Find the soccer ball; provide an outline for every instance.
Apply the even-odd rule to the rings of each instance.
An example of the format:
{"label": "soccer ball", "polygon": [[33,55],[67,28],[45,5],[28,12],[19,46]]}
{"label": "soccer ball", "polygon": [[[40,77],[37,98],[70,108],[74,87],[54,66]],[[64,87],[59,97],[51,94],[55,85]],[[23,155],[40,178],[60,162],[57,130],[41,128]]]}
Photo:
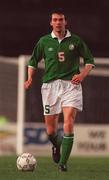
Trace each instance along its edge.
{"label": "soccer ball", "polygon": [[28,153],[24,153],[18,157],[17,160],[16,164],[18,169],[18,170],[25,171],[33,171],[35,168],[37,164],[37,162],[35,158],[32,154]]}

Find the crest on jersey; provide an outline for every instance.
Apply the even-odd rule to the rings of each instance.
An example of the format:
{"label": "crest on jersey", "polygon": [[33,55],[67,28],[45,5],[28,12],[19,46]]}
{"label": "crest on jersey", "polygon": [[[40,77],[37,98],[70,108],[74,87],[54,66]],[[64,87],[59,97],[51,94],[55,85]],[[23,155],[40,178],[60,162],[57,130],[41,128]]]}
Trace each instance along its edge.
{"label": "crest on jersey", "polygon": [[50,47],[49,46],[48,51],[53,51],[53,49],[54,48]]}
{"label": "crest on jersey", "polygon": [[72,44],[69,45],[69,50],[73,50],[74,49],[74,45]]}

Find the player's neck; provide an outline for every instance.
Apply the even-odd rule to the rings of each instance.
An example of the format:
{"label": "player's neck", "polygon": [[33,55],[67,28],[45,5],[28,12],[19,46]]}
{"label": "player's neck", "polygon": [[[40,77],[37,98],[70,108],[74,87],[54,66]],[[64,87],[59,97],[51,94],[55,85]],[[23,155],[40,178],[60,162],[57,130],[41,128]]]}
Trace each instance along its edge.
{"label": "player's neck", "polygon": [[66,31],[64,30],[62,31],[53,31],[53,32],[58,39],[63,39],[65,37],[66,33]]}

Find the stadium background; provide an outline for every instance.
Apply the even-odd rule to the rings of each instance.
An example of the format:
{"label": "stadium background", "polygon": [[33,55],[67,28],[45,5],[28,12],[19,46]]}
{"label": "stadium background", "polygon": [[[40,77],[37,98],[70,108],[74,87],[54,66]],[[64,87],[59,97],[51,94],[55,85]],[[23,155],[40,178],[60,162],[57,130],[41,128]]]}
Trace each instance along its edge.
{"label": "stadium background", "polygon": [[[3,57],[9,61],[13,59],[16,60],[21,55],[31,55],[33,49],[35,44],[39,38],[46,33],[50,32],[49,21],[49,12],[53,9],[57,7],[62,7],[65,11],[68,17],[68,21],[69,27],[73,32],[79,35],[83,38],[90,48],[95,58],[104,58],[108,59],[109,55],[109,25],[108,21],[109,13],[108,11],[109,7],[109,3],[107,0],[101,1],[103,0],[92,0],[89,4],[89,1],[85,0],[75,0],[69,2],[65,0],[57,0],[53,1],[47,0],[44,1],[40,0],[21,0],[17,1],[11,0],[9,1],[5,0],[1,1],[0,8],[0,56]],[[76,120],[76,124],[109,124],[109,76],[102,76],[102,72],[100,76],[88,76],[83,83],[84,107],[84,111],[78,114]],[[1,88],[0,93],[0,117],[4,116],[11,122],[16,122],[17,110],[17,69],[14,65],[8,64],[0,64],[0,84]],[[34,82],[32,88],[26,91],[26,115],[25,122],[43,122],[42,108],[40,92],[41,82],[41,78],[43,73],[43,69],[38,68],[37,74],[34,78]],[[105,64],[100,64],[95,68],[100,68],[104,71],[109,69],[109,65]],[[61,115],[60,122],[62,119]]]}
{"label": "stadium background", "polygon": [[57,0],[53,1],[47,0],[20,0],[18,1],[10,0],[8,4],[7,0],[1,0],[0,5],[0,54],[10,56],[17,56],[20,54],[31,54],[33,48],[35,44],[39,37],[46,33],[50,32],[48,15],[51,9],[58,7],[64,8],[68,17],[69,24],[73,32],[79,34],[89,45],[93,52],[94,56],[99,56],[108,57],[109,53],[108,49],[109,45],[109,25],[108,20],[109,14],[108,10],[109,8],[109,4],[108,0],[103,0],[105,1],[99,0],[93,1],[81,0],[74,0],[69,2],[69,4],[67,0]]}

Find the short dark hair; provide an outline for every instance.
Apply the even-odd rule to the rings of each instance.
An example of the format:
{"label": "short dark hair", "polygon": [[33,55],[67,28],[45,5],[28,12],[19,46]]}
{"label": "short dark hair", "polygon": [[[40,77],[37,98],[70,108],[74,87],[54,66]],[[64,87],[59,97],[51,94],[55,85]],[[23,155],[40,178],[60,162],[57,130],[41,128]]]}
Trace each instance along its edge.
{"label": "short dark hair", "polygon": [[64,15],[66,21],[66,15],[65,11],[61,8],[57,8],[59,9],[53,9],[50,13],[50,20],[53,13],[54,14]]}

